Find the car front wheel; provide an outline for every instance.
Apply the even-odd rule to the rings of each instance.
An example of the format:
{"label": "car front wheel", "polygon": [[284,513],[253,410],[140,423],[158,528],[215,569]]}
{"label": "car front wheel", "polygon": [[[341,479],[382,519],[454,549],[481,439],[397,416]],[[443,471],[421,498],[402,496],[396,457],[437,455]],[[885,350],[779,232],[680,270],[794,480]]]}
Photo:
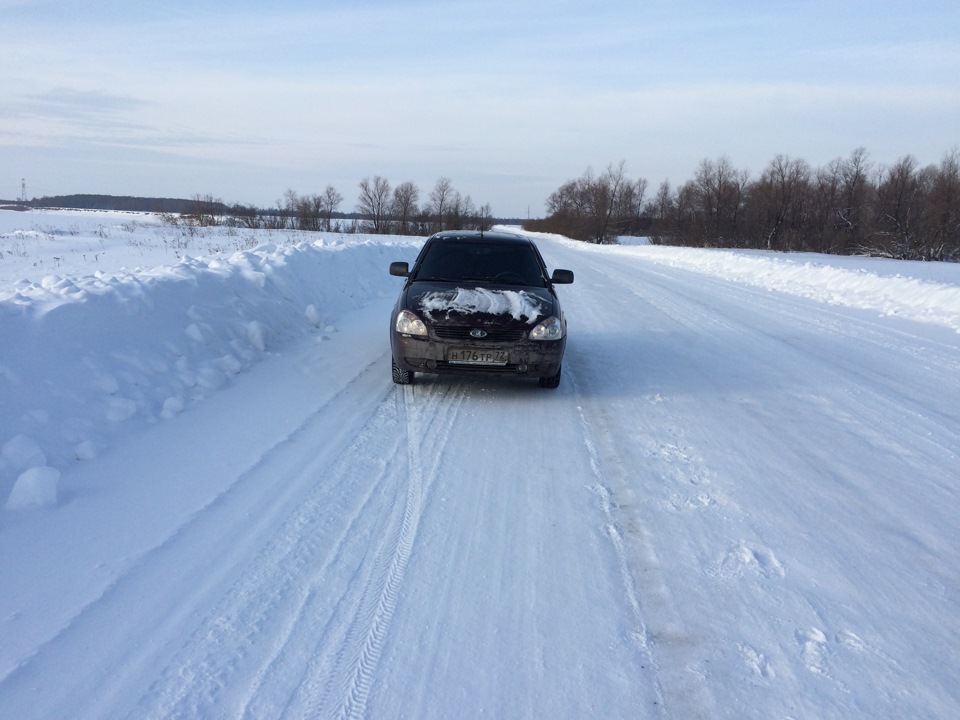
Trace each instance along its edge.
{"label": "car front wheel", "polygon": [[402,385],[407,385],[413,382],[414,372],[400,368],[392,358],[392,378],[394,383]]}

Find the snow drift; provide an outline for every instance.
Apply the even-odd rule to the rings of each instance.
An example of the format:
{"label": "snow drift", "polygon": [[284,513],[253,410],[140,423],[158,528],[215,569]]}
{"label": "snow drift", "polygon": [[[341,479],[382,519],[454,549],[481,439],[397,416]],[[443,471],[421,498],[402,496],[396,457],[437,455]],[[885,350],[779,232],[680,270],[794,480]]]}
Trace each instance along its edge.
{"label": "snow drift", "polygon": [[[412,257],[422,240],[397,238],[373,241],[363,238],[344,239],[325,237],[284,246],[265,244],[244,251],[203,258],[186,257],[175,264],[74,275],[53,274],[0,286],[0,389],[4,401],[0,405],[0,496],[6,497],[19,474],[38,465],[61,469],[74,460],[92,459],[121,426],[144,425],[168,419],[230,382],[232,378],[300,336],[336,333],[336,318],[345,311],[360,307],[382,290],[382,274],[392,259]],[[17,230],[4,238],[21,244],[28,235]],[[149,225],[132,233],[146,242],[152,229]],[[127,249],[123,259],[138,259]],[[222,228],[210,234],[224,235]]]}

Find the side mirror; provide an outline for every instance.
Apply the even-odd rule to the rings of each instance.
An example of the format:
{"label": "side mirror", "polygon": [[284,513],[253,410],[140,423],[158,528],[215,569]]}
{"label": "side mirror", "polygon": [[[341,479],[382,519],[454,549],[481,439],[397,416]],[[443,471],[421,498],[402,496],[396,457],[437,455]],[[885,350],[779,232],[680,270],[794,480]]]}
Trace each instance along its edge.
{"label": "side mirror", "polygon": [[409,266],[407,262],[401,262],[391,262],[389,271],[392,276],[409,277]]}
{"label": "side mirror", "polygon": [[573,271],[562,269],[555,269],[552,274],[551,281],[554,284],[570,284],[574,282],[574,275]]}

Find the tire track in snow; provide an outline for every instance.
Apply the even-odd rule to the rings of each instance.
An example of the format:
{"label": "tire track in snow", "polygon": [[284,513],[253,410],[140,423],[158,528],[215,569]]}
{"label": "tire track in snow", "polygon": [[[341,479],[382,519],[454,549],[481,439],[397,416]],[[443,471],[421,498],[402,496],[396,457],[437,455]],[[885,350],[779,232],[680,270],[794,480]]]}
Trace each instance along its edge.
{"label": "tire track in snow", "polygon": [[394,613],[407,563],[411,554],[421,514],[424,486],[424,478],[420,448],[422,439],[420,409],[415,406],[412,385],[402,388],[403,414],[407,422],[407,460],[408,472],[407,489],[403,514],[398,536],[390,541],[393,551],[385,577],[377,586],[375,609],[371,618],[367,621],[361,651],[353,666],[348,687],[335,718],[363,718],[370,689],[371,681],[380,658],[385,637]]}
{"label": "tire track in snow", "polygon": [[[707,719],[717,716],[715,700],[696,670],[690,649],[696,645],[676,610],[669,585],[649,529],[642,526],[632,514],[621,513],[620,503],[632,504],[631,470],[623,465],[623,454],[616,446],[616,421],[602,402],[602,379],[596,387],[585,362],[581,373],[577,345],[570,345],[564,374],[573,385],[583,437],[594,478],[590,488],[597,496],[606,521],[605,531],[613,548],[623,589],[636,626],[632,636],[647,667],[652,667],[660,717],[681,720]],[[603,298],[583,303],[580,309],[594,316],[580,318],[584,327],[603,327],[606,321],[595,313],[597,308],[628,314],[636,312],[636,307],[624,299],[630,297],[649,303],[633,286],[635,279],[625,272],[618,273],[578,255],[579,266],[584,275],[595,273],[604,277],[606,287],[612,283],[625,292],[617,294],[604,290]],[[603,364],[595,354],[604,348],[593,347],[590,363],[602,368]],[[622,304],[611,309],[614,300]]]}
{"label": "tire track in snow", "polygon": [[[406,425],[398,445],[405,446],[405,461],[396,463],[398,470],[391,479],[393,489],[391,506],[397,509],[382,523],[379,541],[372,541],[340,604],[339,608],[309,665],[306,675],[283,716],[290,717],[363,718],[374,677],[399,597],[406,568],[412,554],[424,502],[434,478],[452,425],[451,419],[458,412],[465,396],[464,389],[456,390],[450,397],[448,388],[412,385],[394,391],[396,417]],[[433,463],[425,469],[423,461],[424,451],[433,455]]]}
{"label": "tire track in snow", "polygon": [[[253,718],[278,715],[278,708],[289,708],[305,687],[311,697],[318,692],[307,671],[317,655],[318,648],[337,641],[335,635],[341,616],[357,612],[357,603],[350,597],[350,587],[357,574],[354,544],[376,534],[377,526],[371,527],[371,521],[380,517],[393,475],[389,469],[399,450],[397,442],[392,442],[377,464],[382,469],[370,484],[362,503],[357,506],[340,533],[326,548],[326,559],[308,574],[308,581],[300,590],[300,599],[295,608],[287,612],[283,630],[278,636],[269,657],[262,662],[243,704],[244,716]],[[373,454],[368,441],[355,443],[332,472],[335,476],[347,476],[357,472],[357,455]],[[396,425],[396,418],[382,409],[377,419],[365,432],[364,436],[381,433]],[[301,687],[290,687],[288,678],[297,679]],[[336,506],[323,508],[321,512],[337,512]]]}
{"label": "tire track in snow", "polygon": [[[264,670],[303,628],[302,617],[317,605],[322,574],[344,539],[357,530],[358,518],[364,517],[388,477],[387,467],[397,448],[369,455],[369,485],[357,493],[350,485],[351,473],[344,470],[358,454],[357,434],[362,438],[392,422],[380,405],[367,413],[347,415],[344,407],[358,402],[349,385],[294,433],[283,447],[271,449],[249,473],[245,482],[268,486],[279,478],[284,486],[313,485],[285,520],[280,520],[258,554],[245,562],[234,585],[223,588],[221,601],[213,605],[142,700],[136,717],[206,717],[235,707],[238,717],[251,701],[249,696],[239,704],[228,688],[249,687],[255,696],[263,682]],[[333,454],[314,451],[320,442],[328,441],[329,414],[344,416],[347,444],[338,452],[337,441],[332,442]],[[274,647],[263,663],[263,645]],[[358,424],[368,426],[362,433],[352,429]],[[340,537],[340,542],[331,542],[331,535]],[[326,562],[317,562],[326,554]]]}
{"label": "tire track in snow", "polygon": [[[619,573],[633,617],[639,629],[631,634],[649,666],[656,667],[655,661],[648,637],[648,631],[645,623],[636,585],[631,574],[621,531],[613,517],[614,508],[595,440],[593,430],[580,403],[582,396],[575,375],[568,370],[567,375],[574,387],[575,395],[578,401],[577,411],[583,433],[583,437],[595,483],[589,489],[598,495],[607,524],[605,530],[614,547]],[[663,688],[656,677],[654,683],[660,709],[664,707]]]}
{"label": "tire track in snow", "polygon": [[606,520],[606,533],[614,549],[621,580],[637,629],[631,634],[645,660],[644,665],[654,668],[656,674],[654,680],[660,717],[681,720],[705,720],[716,716],[716,703],[706,687],[690,670],[688,633],[675,610],[662,565],[645,528],[632,524],[629,529],[623,528],[618,519],[618,505],[614,498],[614,487],[625,490],[628,483],[626,471],[617,459],[619,455],[611,445],[612,434],[601,409],[588,407],[590,394],[582,392],[576,372],[566,372],[574,387],[583,437],[595,481],[590,488],[597,495]]}
{"label": "tire track in snow", "polygon": [[[311,574],[309,586],[305,588],[296,610],[288,616],[284,631],[278,639],[271,657],[262,666],[250,688],[244,707],[244,717],[257,718],[275,714],[278,704],[270,688],[272,678],[300,677],[317,651],[316,638],[321,633],[314,619],[330,612],[330,594],[323,591],[338,568],[350,565],[350,546],[355,538],[370,535],[370,529],[365,526],[366,518],[379,516],[378,506],[383,504],[380,495],[390,481],[391,474],[387,471],[399,450],[397,443],[392,443],[389,451],[384,454],[381,465],[383,470],[369,487],[369,492],[334,545],[325,562]],[[288,688],[286,697],[282,696],[279,705],[284,705],[290,701]],[[374,431],[384,430],[382,423],[376,423]],[[350,468],[347,472],[356,472],[356,466],[347,461]],[[334,621],[331,617],[323,624],[328,627]],[[352,572],[344,576],[347,582],[354,576]],[[391,416],[389,426],[395,425],[396,418]],[[367,447],[365,442],[357,448]],[[356,611],[355,606],[350,606],[351,611]]]}
{"label": "tire track in snow", "polygon": [[[312,464],[310,472],[317,476],[315,489],[283,524],[222,600],[209,614],[141,703],[136,714],[140,717],[204,717],[226,714],[239,717],[361,717],[413,545],[425,488],[424,478],[433,478],[454,415],[464,396],[449,398],[427,390],[428,407],[419,409],[407,393],[391,392],[370,415],[365,427],[327,469]],[[435,462],[424,472],[419,438],[429,437]],[[358,478],[370,478],[359,494],[344,492]]]}

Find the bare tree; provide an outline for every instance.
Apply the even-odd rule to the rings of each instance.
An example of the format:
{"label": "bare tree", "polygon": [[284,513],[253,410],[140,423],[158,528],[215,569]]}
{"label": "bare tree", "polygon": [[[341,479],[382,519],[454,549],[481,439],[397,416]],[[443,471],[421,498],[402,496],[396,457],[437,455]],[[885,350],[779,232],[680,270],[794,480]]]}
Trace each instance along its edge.
{"label": "bare tree", "polygon": [[285,226],[287,222],[295,229],[298,228],[299,223],[297,215],[298,215],[299,194],[290,187],[284,193],[282,204],[278,203],[281,209],[281,214],[285,221]]}
{"label": "bare tree", "polygon": [[692,181],[688,181],[677,188],[673,204],[674,216],[674,222],[673,243],[681,245],[702,244],[702,234],[696,229],[697,203],[698,190],[696,184]]}
{"label": "bare tree", "polygon": [[372,233],[380,234],[386,231],[387,224],[390,207],[391,190],[390,183],[384,178],[378,175],[372,179],[366,178],[359,183],[360,193],[358,204],[358,212],[366,216]]}
{"label": "bare tree", "polygon": [[924,243],[923,258],[927,260],[947,260],[960,261],[960,151],[956,147],[944,156],[939,166],[931,171],[930,200],[926,215],[927,238]]}
{"label": "bare tree", "polygon": [[338,192],[334,186],[328,184],[325,189],[319,204],[323,228],[328,231],[333,230],[333,215],[337,212],[340,205],[343,201],[343,196]]}
{"label": "bare tree", "polygon": [[292,201],[290,211],[296,227],[301,231],[315,232],[322,229],[322,199],[320,195],[310,194],[299,196],[291,192]]}
{"label": "bare tree", "polygon": [[735,169],[727,156],[722,156],[715,161],[705,159],[699,165],[693,182],[694,198],[694,222],[691,228],[694,237],[698,239],[698,244],[713,246],[736,246],[742,244],[739,225],[744,197],[749,177],[748,173]]}
{"label": "bare tree", "polygon": [[824,253],[839,253],[836,208],[840,204],[842,160],[835,159],[825,167],[815,171],[812,187],[808,225],[813,235],[813,250]]}
{"label": "bare tree", "polygon": [[469,211],[468,204],[473,205],[469,198],[464,198],[459,191],[453,189],[448,198],[446,218],[444,223],[446,228],[451,229],[467,229]]}
{"label": "bare tree", "polygon": [[429,197],[428,214],[431,218],[434,232],[440,231],[446,228],[445,221],[454,192],[451,180],[446,177],[440,177],[437,181]]}
{"label": "bare tree", "polygon": [[805,161],[778,154],[769,164],[752,190],[753,210],[759,217],[759,226],[757,230],[764,248],[770,250],[783,250],[789,248],[794,233],[802,231],[802,220],[803,206],[809,190],[810,176],[810,168]]}
{"label": "bare tree", "polygon": [[562,217],[580,217],[583,213],[583,196],[580,190],[580,183],[576,180],[571,180],[564,183],[547,198],[546,205],[548,215]]}
{"label": "bare tree", "polygon": [[644,178],[639,178],[631,185],[624,189],[624,214],[632,220],[638,220],[643,216],[646,206],[646,195],[648,187],[648,181]]}
{"label": "bare tree", "polygon": [[663,180],[659,186],[656,194],[647,207],[646,212],[652,216],[657,228],[664,227],[671,213],[673,203],[673,199],[669,180]]}
{"label": "bare tree", "polygon": [[612,240],[614,235],[613,230],[622,205],[621,198],[622,189],[630,183],[626,178],[625,167],[625,161],[621,161],[617,166],[609,165],[603,174],[594,181],[588,185],[588,205],[591,218],[593,222],[592,235],[593,242],[602,243]]}
{"label": "bare tree", "polygon": [[198,227],[206,227],[218,225],[222,215],[224,206],[222,200],[215,198],[210,194],[195,194],[191,200],[191,210],[187,214],[185,218],[189,223]]}
{"label": "bare tree", "polygon": [[394,187],[391,210],[398,234],[405,235],[411,234],[415,219],[419,197],[419,188],[412,181],[405,181]]}
{"label": "bare tree", "polygon": [[543,230],[564,234],[579,239],[596,243],[615,242],[617,236],[634,233],[648,224],[642,217],[646,209],[645,197],[648,184],[646,179],[631,180],[627,177],[625,160],[615,165],[611,164],[597,177],[589,167],[580,178],[566,182],[547,199],[548,218],[540,224]]}
{"label": "bare tree", "polygon": [[483,230],[489,230],[492,225],[493,214],[491,205],[488,203],[484,203],[478,210],[478,229]]}
{"label": "bare tree", "polygon": [[870,238],[870,245],[881,254],[896,258],[909,259],[915,257],[917,233],[922,232],[921,223],[929,193],[928,176],[918,171],[918,162],[913,156],[908,155],[899,159],[891,166],[880,171],[875,190],[875,214],[873,231]]}
{"label": "bare tree", "polygon": [[870,165],[866,148],[860,147],[853,151],[848,159],[840,165],[841,186],[840,191],[840,203],[836,211],[839,222],[838,227],[842,237],[842,254],[851,254],[863,249],[861,239],[867,208],[867,187]]}
{"label": "bare tree", "polygon": [[256,207],[250,205],[236,204],[230,208],[230,214],[235,225],[247,229],[257,229],[262,227],[261,219],[259,215]]}

